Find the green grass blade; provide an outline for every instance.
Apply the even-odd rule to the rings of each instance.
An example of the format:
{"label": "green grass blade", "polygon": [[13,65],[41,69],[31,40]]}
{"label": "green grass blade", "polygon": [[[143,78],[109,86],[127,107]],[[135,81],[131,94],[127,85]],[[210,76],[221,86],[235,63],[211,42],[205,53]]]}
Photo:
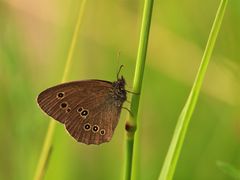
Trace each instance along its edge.
{"label": "green grass blade", "polygon": [[225,162],[218,161],[217,164],[217,165],[219,168],[220,169],[226,174],[230,177],[232,177],[234,179],[240,179],[240,170],[238,169],[237,169],[230,164]]}
{"label": "green grass blade", "polygon": [[173,136],[171,143],[162,168],[159,178],[159,180],[171,180],[173,177],[178,159],[180,154],[181,150],[186,134],[187,129],[192,115],[196,105],[199,95],[200,90],[203,82],[210,59],[216,40],[218,33],[219,32],[224,15],[228,0],[222,0],[219,7],[208,39],[208,41],[203,55],[200,66],[193,85],[192,89],[185,105],[179,117]]}
{"label": "green grass blade", "polygon": [[[48,160],[50,155],[51,145],[52,147],[52,141],[55,129],[56,121],[51,118],[50,117],[50,121],[42,149],[37,166],[36,170],[35,171],[34,180],[40,180],[42,179],[46,169]],[[81,3],[81,8],[80,6],[78,17],[75,28],[74,32],[70,46],[68,53],[68,55],[65,66],[63,76],[61,82],[65,82],[67,78],[72,62],[73,53],[76,46],[79,32],[83,14],[85,7],[86,0],[83,0]]]}
{"label": "green grass blade", "polygon": [[142,84],[143,77],[147,50],[149,34],[151,21],[152,12],[153,4],[154,0],[145,0],[141,28],[139,44],[137,57],[135,71],[133,86],[133,92],[138,93],[132,95],[132,98],[130,106],[130,110],[132,114],[133,115],[130,115],[126,123],[127,138],[126,139],[126,145],[125,168],[124,179],[126,180],[130,180],[132,175],[132,170],[136,167],[134,167],[136,163],[133,162],[134,137],[137,125],[137,118],[139,103]]}

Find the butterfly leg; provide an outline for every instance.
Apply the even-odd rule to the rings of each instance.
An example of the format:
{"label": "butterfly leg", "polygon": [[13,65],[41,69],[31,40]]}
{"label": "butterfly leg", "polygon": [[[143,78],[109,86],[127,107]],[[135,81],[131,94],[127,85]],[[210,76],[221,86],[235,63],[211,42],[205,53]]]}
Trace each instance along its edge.
{"label": "butterfly leg", "polygon": [[128,111],[131,116],[133,116],[133,114],[128,108],[124,107],[121,107],[124,109]]}
{"label": "butterfly leg", "polygon": [[126,92],[137,95],[140,95],[140,93],[133,92],[131,91],[125,90]]}

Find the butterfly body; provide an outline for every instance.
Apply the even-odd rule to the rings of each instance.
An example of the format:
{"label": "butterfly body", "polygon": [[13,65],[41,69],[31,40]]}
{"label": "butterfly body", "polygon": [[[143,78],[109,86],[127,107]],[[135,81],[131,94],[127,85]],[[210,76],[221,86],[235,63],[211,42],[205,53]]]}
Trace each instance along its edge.
{"label": "butterfly body", "polygon": [[65,83],[49,88],[39,94],[37,101],[41,109],[50,116],[56,120],[64,124],[66,129],[73,138],[80,142],[87,144],[99,144],[110,141],[113,135],[115,129],[118,123],[123,103],[125,102],[126,98],[125,81],[123,77],[122,77],[113,82],[106,81],[100,80],[93,80],[77,81]]}

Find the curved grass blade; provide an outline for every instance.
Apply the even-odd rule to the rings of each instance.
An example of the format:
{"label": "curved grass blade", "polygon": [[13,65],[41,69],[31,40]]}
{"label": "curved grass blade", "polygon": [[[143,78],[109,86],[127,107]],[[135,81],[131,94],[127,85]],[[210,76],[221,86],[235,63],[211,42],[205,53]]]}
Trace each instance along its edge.
{"label": "curved grass blade", "polygon": [[173,177],[177,163],[182,147],[186,134],[190,120],[195,108],[199,95],[199,94],[206,72],[211,56],[217,37],[218,33],[219,32],[224,15],[228,0],[222,0],[219,7],[208,39],[208,41],[203,55],[200,66],[198,71],[193,85],[189,96],[183,109],[179,117],[173,136],[171,143],[164,162],[159,178],[159,180],[171,180]]}
{"label": "curved grass blade", "polygon": [[[56,123],[52,118],[50,118],[51,120],[49,124],[48,129],[46,133],[46,138],[45,136],[44,142],[39,159],[35,172],[34,176],[34,180],[39,180],[43,179],[47,166],[48,159],[50,158],[51,153],[52,141],[55,129]],[[79,10],[78,18],[76,23],[74,32],[71,43],[68,53],[68,56],[66,62],[62,79],[61,83],[65,82],[69,73],[68,73],[70,69],[72,62],[73,53],[77,43],[77,38],[80,30],[80,26],[82,21],[82,18],[85,7],[86,0],[84,0],[81,2],[81,6]]]}

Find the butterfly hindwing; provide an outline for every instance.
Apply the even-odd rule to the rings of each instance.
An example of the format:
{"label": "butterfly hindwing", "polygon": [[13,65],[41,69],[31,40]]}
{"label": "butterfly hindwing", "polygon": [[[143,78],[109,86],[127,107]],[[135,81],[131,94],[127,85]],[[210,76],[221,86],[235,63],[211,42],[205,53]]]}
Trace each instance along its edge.
{"label": "butterfly hindwing", "polygon": [[[120,116],[120,109],[110,103],[105,103],[105,101],[108,101],[108,97],[103,97],[99,98],[90,100],[86,99],[87,103],[83,102],[79,104],[79,106],[73,111],[78,111],[78,107],[82,110],[78,115],[72,116],[65,122],[65,126],[70,135],[75,138],[78,142],[81,142],[87,144],[99,144],[110,141]],[[88,115],[84,116],[82,114],[85,109],[88,113]]]}

